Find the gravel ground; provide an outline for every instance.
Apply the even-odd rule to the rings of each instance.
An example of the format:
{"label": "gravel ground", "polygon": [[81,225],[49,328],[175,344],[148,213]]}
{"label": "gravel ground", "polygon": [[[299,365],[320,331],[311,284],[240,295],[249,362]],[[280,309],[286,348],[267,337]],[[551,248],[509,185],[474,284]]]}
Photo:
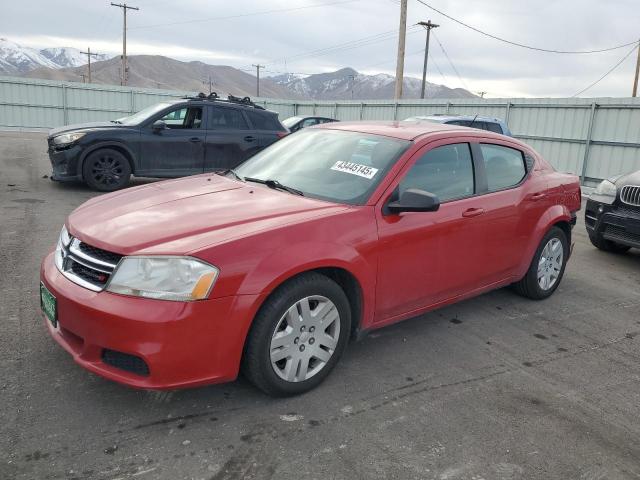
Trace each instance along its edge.
{"label": "gravel ground", "polygon": [[50,173],[43,133],[0,132],[0,316],[3,330],[0,340],[0,479],[247,479],[254,478],[411,479],[640,479],[640,251],[619,255],[602,253],[589,244],[581,218],[574,231],[575,249],[559,291],[547,301],[534,303],[503,289],[375,332],[359,343],[351,344],[338,367],[319,389],[292,399],[269,399],[241,379],[231,384],[164,393],[135,390],[106,381],[81,369],[46,333],[39,310],[38,281],[39,261],[54,242],[66,215],[95,193],[80,185],[60,185],[42,177]]}

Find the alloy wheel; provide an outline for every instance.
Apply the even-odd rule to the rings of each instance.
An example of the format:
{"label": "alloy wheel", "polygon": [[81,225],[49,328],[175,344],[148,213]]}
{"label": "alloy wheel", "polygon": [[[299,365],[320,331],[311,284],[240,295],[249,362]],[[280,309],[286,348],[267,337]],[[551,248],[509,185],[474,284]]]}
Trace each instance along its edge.
{"label": "alloy wheel", "polygon": [[537,276],[538,284],[542,290],[546,291],[552,288],[558,280],[562,268],[564,252],[562,243],[559,239],[554,237],[549,240],[543,249],[541,253],[538,265]]}
{"label": "alloy wheel", "polygon": [[120,181],[125,172],[124,173],[124,168],[120,159],[112,157],[111,155],[105,154],[97,158],[93,163],[91,169],[91,174],[94,180],[97,184],[101,184],[107,186],[117,185]]}
{"label": "alloy wheel", "polygon": [[279,377],[288,382],[302,382],[317,374],[327,365],[334,353],[340,337],[340,316],[336,305],[330,300],[324,296],[314,295],[302,299],[298,301],[288,309],[278,322],[273,333],[269,350],[272,368]]}

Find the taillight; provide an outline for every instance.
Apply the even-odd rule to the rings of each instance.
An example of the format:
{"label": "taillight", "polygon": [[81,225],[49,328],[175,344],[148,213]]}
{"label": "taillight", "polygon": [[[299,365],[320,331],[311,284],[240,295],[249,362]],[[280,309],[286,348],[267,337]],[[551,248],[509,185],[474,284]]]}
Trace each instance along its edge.
{"label": "taillight", "polygon": [[277,132],[276,134],[279,139],[280,139],[288,135],[290,133],[288,132]]}

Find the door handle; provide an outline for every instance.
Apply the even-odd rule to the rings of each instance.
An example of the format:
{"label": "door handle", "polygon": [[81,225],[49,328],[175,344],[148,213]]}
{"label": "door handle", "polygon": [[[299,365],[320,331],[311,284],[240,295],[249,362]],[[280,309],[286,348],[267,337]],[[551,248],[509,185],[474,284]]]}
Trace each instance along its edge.
{"label": "door handle", "polygon": [[462,217],[468,218],[475,217],[481,215],[486,212],[481,208],[470,208],[466,210],[462,213]]}
{"label": "door handle", "polygon": [[248,142],[252,142],[256,140],[256,138],[252,136],[246,136],[245,135],[244,140]]}
{"label": "door handle", "polygon": [[191,137],[189,140],[189,141],[195,143],[200,142],[203,140],[199,137]]}
{"label": "door handle", "polygon": [[531,195],[530,200],[535,201],[541,200],[542,199],[546,197],[546,193],[540,192],[538,192]]}

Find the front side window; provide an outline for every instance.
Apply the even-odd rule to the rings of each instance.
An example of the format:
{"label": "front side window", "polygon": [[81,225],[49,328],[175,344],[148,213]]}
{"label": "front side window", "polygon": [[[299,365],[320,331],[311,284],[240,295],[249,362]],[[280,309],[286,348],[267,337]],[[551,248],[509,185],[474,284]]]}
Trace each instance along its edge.
{"label": "front side window", "polygon": [[410,188],[423,190],[436,195],[441,202],[466,197],[474,194],[474,169],[469,143],[461,143],[437,147],[422,155],[411,168],[399,185],[400,194]]}
{"label": "front side window", "polygon": [[519,150],[499,145],[482,143],[480,147],[482,153],[488,185],[489,191],[496,191],[501,190],[515,186],[520,183],[526,174],[525,163],[523,153]]}
{"label": "front side window", "polygon": [[300,190],[307,196],[346,204],[364,204],[388,172],[411,142],[388,137],[355,132],[318,129],[307,129],[278,141],[249,159],[235,171],[241,177],[249,177],[265,180],[278,180],[281,184]]}
{"label": "front side window", "polygon": [[186,107],[174,110],[164,115],[161,119],[170,129],[197,129],[201,128],[202,120],[202,107]]}

